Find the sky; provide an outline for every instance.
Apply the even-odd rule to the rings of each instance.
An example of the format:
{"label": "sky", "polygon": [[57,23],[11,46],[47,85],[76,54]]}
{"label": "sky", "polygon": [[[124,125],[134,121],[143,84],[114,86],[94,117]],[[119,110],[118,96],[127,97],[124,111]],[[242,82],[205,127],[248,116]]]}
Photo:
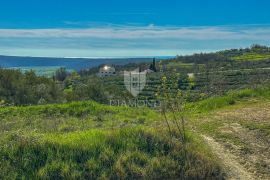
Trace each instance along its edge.
{"label": "sky", "polygon": [[253,44],[270,45],[270,0],[256,0],[188,0],[190,1],[173,0],[77,0],[0,0],[0,55],[28,56],[65,57],[127,57],[150,56],[171,56],[214,51],[225,49],[248,47]]}

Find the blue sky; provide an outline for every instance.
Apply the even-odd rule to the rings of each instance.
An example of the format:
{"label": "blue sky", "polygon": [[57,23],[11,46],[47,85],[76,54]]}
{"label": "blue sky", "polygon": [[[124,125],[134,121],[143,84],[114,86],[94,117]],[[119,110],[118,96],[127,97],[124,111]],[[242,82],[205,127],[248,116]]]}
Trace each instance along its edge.
{"label": "blue sky", "polygon": [[4,0],[0,2],[0,54],[9,55],[36,56],[79,57],[102,57],[135,56],[173,56],[179,54],[189,54],[195,52],[205,52],[231,48],[246,47],[256,43],[270,45],[270,2],[267,0],[254,1],[248,0],[207,0],[203,1],[199,0],[182,1],[178,0],[135,0],[131,1],[125,0],[33,0]]}

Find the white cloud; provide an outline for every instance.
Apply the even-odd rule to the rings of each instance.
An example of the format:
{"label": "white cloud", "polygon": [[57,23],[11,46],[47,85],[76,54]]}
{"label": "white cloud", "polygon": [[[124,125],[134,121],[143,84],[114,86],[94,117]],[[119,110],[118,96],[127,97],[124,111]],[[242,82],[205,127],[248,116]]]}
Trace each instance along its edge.
{"label": "white cloud", "polygon": [[85,29],[17,29],[0,29],[0,38],[56,38],[89,38],[112,39],[176,39],[204,40],[266,40],[266,39],[270,40],[270,26],[265,27],[255,26],[235,26],[237,27],[229,26],[197,27],[158,27],[151,24],[151,25],[143,27],[126,26],[106,27],[99,28],[99,27]]}
{"label": "white cloud", "polygon": [[257,44],[270,45],[270,25],[251,25],[195,27],[174,27],[170,26],[160,27],[151,24],[144,26],[134,25],[117,25],[109,24],[105,26],[91,26],[94,28],[60,29],[0,29],[0,55],[49,56],[56,56],[60,57],[71,56],[85,57],[96,56],[145,56],[187,54],[194,52],[206,52],[234,48],[247,47],[253,44]]}

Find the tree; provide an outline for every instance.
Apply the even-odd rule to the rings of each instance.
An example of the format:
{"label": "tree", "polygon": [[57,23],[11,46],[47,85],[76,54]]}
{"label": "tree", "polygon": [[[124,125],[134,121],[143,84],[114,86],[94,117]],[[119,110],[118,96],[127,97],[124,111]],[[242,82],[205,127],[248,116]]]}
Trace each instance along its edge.
{"label": "tree", "polygon": [[60,81],[64,81],[68,75],[68,73],[65,68],[62,67],[56,71],[55,76],[56,80]]}

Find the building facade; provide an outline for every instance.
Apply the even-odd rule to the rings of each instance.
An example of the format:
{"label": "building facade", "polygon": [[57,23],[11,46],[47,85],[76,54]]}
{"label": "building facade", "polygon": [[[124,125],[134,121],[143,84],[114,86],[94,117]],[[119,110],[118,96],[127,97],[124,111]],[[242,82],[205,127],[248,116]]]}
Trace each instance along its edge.
{"label": "building facade", "polygon": [[107,65],[103,66],[103,67],[99,69],[99,73],[97,73],[97,76],[100,77],[104,77],[115,76],[116,74],[115,68]]}

